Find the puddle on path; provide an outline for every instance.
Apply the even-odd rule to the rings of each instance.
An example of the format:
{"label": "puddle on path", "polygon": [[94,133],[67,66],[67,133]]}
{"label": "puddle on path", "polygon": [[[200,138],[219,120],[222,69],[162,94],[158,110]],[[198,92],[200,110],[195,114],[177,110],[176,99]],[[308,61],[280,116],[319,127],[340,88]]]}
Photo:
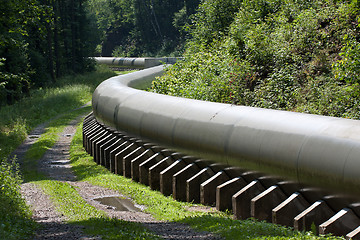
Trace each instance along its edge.
{"label": "puddle on path", "polygon": [[127,211],[138,212],[142,210],[138,208],[137,208],[131,200],[116,196],[114,197],[109,197],[97,198],[93,200],[97,201],[102,204],[105,205],[112,207],[117,211]]}

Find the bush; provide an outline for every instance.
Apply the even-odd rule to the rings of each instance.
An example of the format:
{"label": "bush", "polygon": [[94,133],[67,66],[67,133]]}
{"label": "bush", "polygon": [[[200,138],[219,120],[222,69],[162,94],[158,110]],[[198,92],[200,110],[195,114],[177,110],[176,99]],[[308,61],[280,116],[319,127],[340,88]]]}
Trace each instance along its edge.
{"label": "bush", "polygon": [[5,159],[1,159],[0,162],[0,236],[7,236],[7,239],[24,239],[29,238],[35,225],[30,218],[30,212],[24,200],[21,196],[20,191],[20,187],[21,179],[19,175],[18,165],[15,163],[15,159],[9,162]]}
{"label": "bush", "polygon": [[[155,92],[205,100],[293,111],[303,111],[318,114],[354,118],[359,119],[357,103],[360,99],[359,88],[360,58],[359,5],[357,1],[344,1],[266,0],[244,1],[213,0],[203,2],[196,16],[192,32],[193,38],[187,45],[185,60],[168,69],[167,74],[152,86]],[[228,9],[229,15],[222,14],[223,9]]]}

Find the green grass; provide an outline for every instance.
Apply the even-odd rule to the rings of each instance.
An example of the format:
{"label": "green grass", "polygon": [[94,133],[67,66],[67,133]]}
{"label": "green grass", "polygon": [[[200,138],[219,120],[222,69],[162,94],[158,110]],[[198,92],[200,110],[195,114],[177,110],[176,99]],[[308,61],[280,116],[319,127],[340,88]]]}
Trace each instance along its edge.
{"label": "green grass", "polygon": [[282,240],[289,239],[318,240],[328,240],[343,239],[345,238],[330,236],[331,235],[321,236],[316,236],[311,232],[303,232],[295,231],[289,228],[283,226],[272,224],[266,222],[262,222],[250,219],[241,221],[232,219],[231,217],[225,216],[214,216],[210,214],[196,217],[185,218],[182,222],[187,223],[195,229],[203,231],[207,231],[212,232],[218,234],[226,239],[261,239]]}
{"label": "green grass", "polygon": [[96,164],[88,154],[82,149],[82,136],[81,131],[78,130],[74,136],[70,151],[72,168],[79,181],[86,181],[92,184],[112,189],[120,192],[128,196],[136,202],[136,203],[147,206],[146,212],[151,213],[156,218],[160,220],[165,220],[174,221],[179,220],[187,216],[191,216],[197,213],[187,211],[185,208],[191,204],[175,201],[170,197],[166,197],[159,192],[153,191],[147,186],[134,182],[130,179],[110,173],[107,169],[102,166]]}
{"label": "green grass", "polygon": [[105,212],[98,210],[94,207],[86,203],[86,202],[78,193],[75,188],[67,183],[56,181],[45,180],[36,183],[43,189],[46,194],[50,195],[52,200],[56,206],[58,211],[68,218],[70,223],[84,226],[84,232],[91,235],[100,236],[104,239],[159,239],[158,237],[144,228],[144,227],[137,223],[122,221],[124,220],[114,219],[107,217]]}
{"label": "green grass", "polygon": [[33,230],[37,227],[31,219],[31,213],[24,200],[21,196],[19,187],[21,180],[15,161],[0,161],[0,239],[5,239],[9,240],[16,239],[24,239],[32,235]]}
{"label": "green grass", "polygon": [[55,144],[59,137],[59,135],[70,122],[72,120],[78,116],[83,115],[91,111],[91,107],[87,106],[68,113],[64,114],[50,122],[47,128],[45,133],[41,135],[37,141],[30,147],[26,153],[22,163],[22,174],[26,182],[44,179],[45,178],[42,174],[37,171],[37,162],[45,153],[49,149]]}
{"label": "green grass", "polygon": [[[21,197],[20,191],[21,175],[17,169],[17,163],[6,160],[10,153],[19,145],[23,142],[29,132],[38,124],[46,122],[55,117],[77,108],[90,101],[92,93],[96,86],[104,80],[116,74],[106,68],[98,68],[96,72],[89,73],[75,76],[69,76],[58,80],[57,84],[52,87],[41,89],[31,91],[30,96],[25,98],[10,106],[2,106],[0,109],[0,239],[22,239],[31,238],[32,233],[37,226],[31,219],[31,213],[25,202]],[[29,160],[39,158],[48,147],[53,145],[55,137],[51,129],[48,134],[42,136],[38,142],[27,155]],[[27,164],[28,178],[39,179],[44,179],[34,169],[28,160]]]}
{"label": "green grass", "polygon": [[77,108],[90,101],[94,90],[99,83],[115,74],[107,68],[99,67],[97,71],[80,75],[72,76],[68,76],[58,80],[57,84],[51,87],[31,91],[30,96],[25,98],[14,104],[9,106],[4,106],[0,108],[0,156],[7,156],[19,145],[23,142],[27,135],[34,127],[70,110]]}
{"label": "green grass", "polygon": [[[104,239],[160,239],[139,224],[107,217],[105,213],[89,205],[78,193],[74,187],[67,183],[48,179],[37,170],[38,160],[55,144],[64,128],[75,118],[91,111],[91,106],[69,111],[79,107],[91,99],[91,94],[95,86],[103,80],[103,78],[91,79],[87,75],[81,76],[64,78],[57,88],[36,91],[39,96],[34,99],[30,98],[13,106],[16,112],[23,112],[25,121],[19,121],[19,124],[10,125],[11,114],[5,119],[0,120],[0,126],[3,131],[1,137],[5,142],[1,142],[2,150],[6,153],[15,148],[24,137],[11,141],[6,145],[5,141],[11,140],[11,136],[26,135],[29,129],[38,124],[50,120],[44,132],[28,150],[22,163],[22,176],[26,182],[33,182],[42,188],[44,192],[50,196],[59,213],[67,217],[70,224],[83,225],[85,233],[93,235],[99,235]],[[0,194],[0,239],[22,239],[31,238],[34,230],[38,226],[30,219],[31,213],[20,194],[19,186],[22,181],[18,171],[13,172],[15,164],[5,165],[6,161],[2,161],[0,177]],[[28,110],[28,102],[35,102],[32,109]],[[10,108],[6,107],[0,110],[1,113]],[[104,78],[108,78],[109,72],[107,71]],[[30,120],[32,124],[27,124]]]}
{"label": "green grass", "polygon": [[146,205],[146,212],[150,213],[159,220],[178,221],[188,224],[195,229],[202,231],[209,231],[218,234],[226,239],[294,239],[344,239],[342,238],[327,236],[315,236],[310,232],[302,232],[294,231],[286,227],[253,220],[247,220],[241,221],[232,219],[230,215],[226,213],[213,213],[193,212],[186,210],[190,203],[184,203],[173,200],[171,197],[165,197],[160,193],[152,190],[148,187],[135,182],[122,176],[115,175],[111,173],[103,167],[98,165],[94,162],[92,157],[85,152],[82,146],[81,124],[72,141],[70,152],[73,169],[79,180],[89,182],[93,184],[116,190],[133,199],[138,204]]}
{"label": "green grass", "polygon": [[46,177],[37,171],[37,163],[46,151],[52,147],[57,140],[59,134],[70,121],[85,112],[89,112],[89,106],[66,114],[50,122],[46,131],[30,148],[26,154],[23,172],[24,177],[26,181],[31,181],[40,187],[49,196],[56,207],[57,211],[68,218],[68,223],[84,226],[84,232],[88,234],[101,236],[104,239],[160,239],[138,223],[128,222],[117,219],[112,219],[106,216],[105,212],[101,211],[90,205],[81,197],[74,187],[69,184],[69,183],[46,179]]}

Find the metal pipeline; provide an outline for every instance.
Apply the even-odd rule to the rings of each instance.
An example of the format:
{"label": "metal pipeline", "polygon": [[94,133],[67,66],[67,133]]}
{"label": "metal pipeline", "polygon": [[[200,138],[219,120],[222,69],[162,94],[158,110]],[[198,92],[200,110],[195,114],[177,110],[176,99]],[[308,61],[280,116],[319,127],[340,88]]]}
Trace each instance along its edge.
{"label": "metal pipeline", "polygon": [[178,60],[183,58],[168,57],[158,58],[149,58],[151,57],[143,58],[128,58],[120,57],[122,58],[106,57],[94,57],[94,60],[99,64],[109,65],[110,66],[124,68],[130,68],[141,69],[148,68],[160,65],[163,63],[168,64],[172,64],[176,62]]}
{"label": "metal pipeline", "polygon": [[256,170],[293,179],[301,183],[306,183],[327,189],[339,191],[360,198],[360,121],[316,115],[265,109],[201,101],[157,94],[139,90],[148,86],[155,77],[163,74],[163,65],[111,78],[100,84],[94,92],[92,102],[94,115],[98,121],[111,127],[148,140],[188,152],[207,159],[232,165]]}

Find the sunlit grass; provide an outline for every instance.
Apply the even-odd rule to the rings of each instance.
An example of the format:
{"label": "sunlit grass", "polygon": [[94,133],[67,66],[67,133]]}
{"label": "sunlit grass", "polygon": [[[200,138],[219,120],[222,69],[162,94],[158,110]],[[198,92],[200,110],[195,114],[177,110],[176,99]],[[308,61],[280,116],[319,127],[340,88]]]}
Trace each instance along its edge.
{"label": "sunlit grass", "polygon": [[59,135],[70,122],[79,115],[83,115],[91,111],[91,107],[87,106],[68,113],[62,115],[50,122],[46,130],[29,149],[28,149],[22,162],[22,174],[26,182],[35,180],[44,179],[44,177],[38,170],[37,164],[38,160],[42,158],[46,151],[53,147],[53,146],[59,138]]}
{"label": "sunlit grass", "polygon": [[107,217],[106,213],[90,205],[80,196],[75,187],[68,183],[49,179],[37,171],[37,161],[42,158],[46,151],[54,145],[65,126],[67,126],[71,120],[84,113],[90,111],[89,106],[66,114],[50,122],[46,131],[30,148],[26,154],[23,172],[26,181],[31,181],[37,185],[43,190],[45,194],[49,195],[58,212],[67,218],[68,223],[84,226],[84,233],[99,236],[103,239],[160,239],[140,224],[111,218]]}
{"label": "sunlit grass", "polygon": [[[106,68],[99,68],[95,72],[58,79],[57,84],[51,87],[31,91],[30,96],[26,97],[14,104],[9,106],[2,106],[0,109],[0,170],[0,239],[23,239],[32,238],[33,232],[37,225],[30,218],[31,213],[25,202],[21,197],[20,192],[21,175],[16,169],[16,164],[8,162],[7,158],[11,152],[25,140],[27,134],[37,125],[48,121],[75,108],[77,108],[90,101],[92,93],[96,86],[104,80],[116,74]],[[27,155],[27,159],[24,164],[27,172],[25,174],[28,179],[45,179],[36,170],[36,166],[32,165],[43,155],[46,150],[54,144],[56,137],[56,131],[62,131],[54,126],[59,123],[53,122],[54,125],[49,125],[48,133],[42,136],[36,144],[32,148]],[[68,119],[62,118],[66,122],[71,118],[80,114],[78,111],[74,116],[67,115]],[[90,111],[90,109],[86,109],[83,111]]]}
{"label": "sunlit grass", "polygon": [[188,216],[194,216],[198,214],[185,209],[191,204],[176,201],[171,198],[173,197],[166,197],[157,191],[153,191],[147,186],[134,182],[130,179],[110,173],[107,169],[102,166],[96,164],[88,154],[82,149],[82,136],[81,131],[78,130],[74,136],[70,151],[71,161],[74,173],[77,175],[78,180],[90,182],[92,184],[112,189],[118,191],[134,200],[137,204],[146,205],[147,209],[144,211],[151,213],[156,218],[160,220],[176,221]]}
{"label": "sunlit grass", "polygon": [[344,239],[339,237],[323,236],[316,236],[310,232],[298,232],[286,227],[249,219],[241,221],[232,219],[231,215],[226,213],[210,212],[209,213],[188,211],[187,207],[192,205],[189,203],[184,203],[173,200],[171,197],[166,197],[157,191],[153,191],[148,187],[138,183],[134,182],[130,179],[110,173],[107,169],[102,166],[97,165],[93,160],[94,159],[83,150],[82,143],[81,124],[72,141],[70,152],[73,169],[79,180],[89,182],[93,184],[116,190],[125,195],[133,199],[136,203],[146,206],[146,212],[150,213],[159,220],[176,221],[183,222],[200,231],[208,231],[219,235],[229,240],[236,239],[270,239],[274,240],[283,239]]}
{"label": "sunlit grass", "polygon": [[116,74],[107,68],[101,67],[94,72],[73,76],[68,76],[58,80],[56,85],[46,88],[31,91],[30,96],[25,98],[14,104],[9,106],[4,106],[0,108],[0,156],[7,156],[19,145],[23,142],[27,135],[34,127],[70,110],[80,107],[91,100],[94,89],[103,81]]}
{"label": "sunlit grass", "polygon": [[56,207],[57,211],[67,217],[69,223],[84,226],[84,232],[91,235],[100,236],[104,239],[159,239],[157,236],[147,230],[138,223],[124,221],[107,217],[105,212],[101,211],[90,205],[80,196],[75,187],[71,186],[69,183],[49,180],[35,182],[43,189],[45,193],[49,195]]}

